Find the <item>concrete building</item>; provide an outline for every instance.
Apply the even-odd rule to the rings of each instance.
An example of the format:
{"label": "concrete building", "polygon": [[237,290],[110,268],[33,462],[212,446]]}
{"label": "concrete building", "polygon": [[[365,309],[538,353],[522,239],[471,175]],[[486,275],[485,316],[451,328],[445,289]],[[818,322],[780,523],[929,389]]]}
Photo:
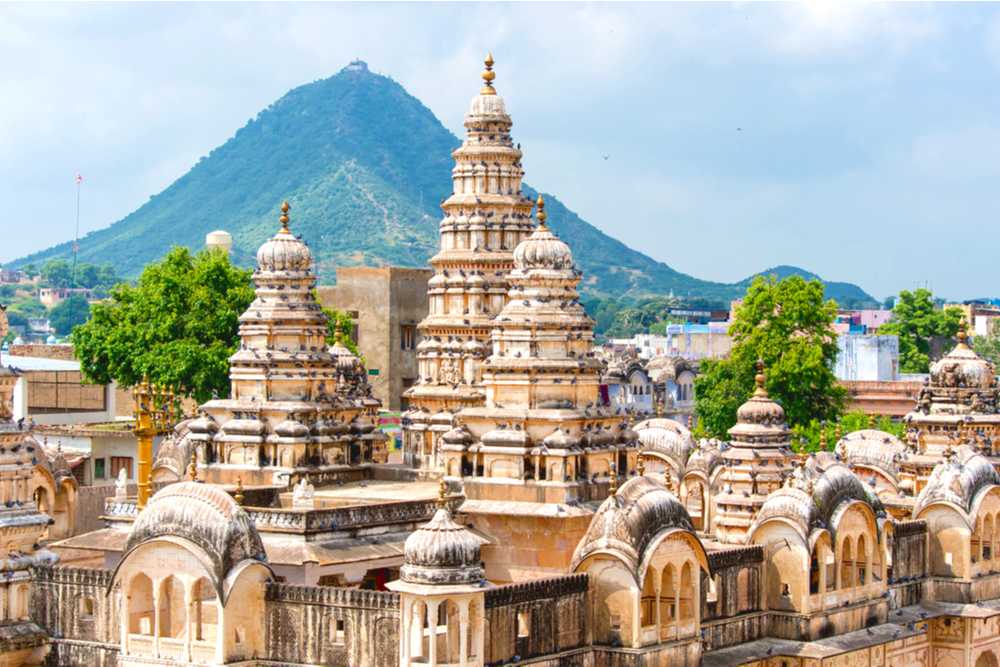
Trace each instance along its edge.
{"label": "concrete building", "polygon": [[728,333],[729,322],[712,322],[705,324],[675,324],[667,325],[665,335],[639,334],[627,339],[611,339],[613,349],[623,351],[632,348],[640,359],[648,360],[660,356],[677,356],[692,360],[708,358],[723,358],[728,356],[732,348],[732,340]]}
{"label": "concrete building", "polygon": [[894,381],[898,379],[899,357],[899,341],[896,335],[871,335],[846,333],[837,336],[838,355],[834,370],[836,376],[839,380],[854,381]]}
{"label": "concrete building", "polygon": [[418,334],[417,325],[428,313],[427,282],[433,274],[433,270],[395,267],[338,267],[336,286],[318,288],[318,297],[323,306],[349,313],[355,324],[354,339],[367,366],[373,395],[386,408],[394,411],[404,409],[402,394],[417,382],[418,375],[417,354]]}

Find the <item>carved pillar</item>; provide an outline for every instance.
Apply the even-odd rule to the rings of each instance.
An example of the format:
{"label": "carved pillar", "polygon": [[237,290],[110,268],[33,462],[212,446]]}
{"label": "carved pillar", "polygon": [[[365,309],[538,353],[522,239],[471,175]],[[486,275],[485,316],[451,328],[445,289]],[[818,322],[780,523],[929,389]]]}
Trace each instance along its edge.
{"label": "carved pillar", "polygon": [[404,594],[401,601],[401,625],[399,638],[400,648],[400,667],[407,667],[409,661],[410,645],[412,641],[411,632],[412,612],[413,600]]}
{"label": "carved pillar", "polygon": [[159,643],[161,618],[159,601],[160,597],[160,581],[157,581],[153,588],[152,594],[153,604],[153,656],[159,658]]}
{"label": "carved pillar", "polygon": [[188,582],[184,587],[185,629],[186,627],[185,638],[184,653],[186,661],[190,663],[192,660],[192,644],[193,636],[196,630],[195,624],[197,624],[197,629],[200,629],[200,618],[197,618],[198,613],[192,614],[192,609],[195,604],[193,587],[197,585],[197,582],[193,583]]}
{"label": "carved pillar", "polygon": [[428,665],[431,667],[436,667],[437,663],[437,641],[438,619],[438,611],[440,602],[436,600],[431,600],[426,603],[427,607],[426,612],[428,631]]}
{"label": "carved pillar", "polygon": [[470,601],[466,599],[460,602],[459,611],[459,661],[460,667],[466,667],[468,659],[468,642],[469,620],[469,609]]}

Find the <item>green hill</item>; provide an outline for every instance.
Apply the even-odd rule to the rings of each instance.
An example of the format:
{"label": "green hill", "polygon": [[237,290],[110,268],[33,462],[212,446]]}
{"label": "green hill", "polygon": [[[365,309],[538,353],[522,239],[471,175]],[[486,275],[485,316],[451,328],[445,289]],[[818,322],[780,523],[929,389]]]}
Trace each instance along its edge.
{"label": "green hill", "polygon": [[[308,240],[314,252],[321,281],[332,282],[337,265],[379,265],[424,266],[436,249],[441,201],[451,192],[451,151],[461,143],[429,110],[390,78],[371,73],[364,64],[356,61],[334,76],[295,88],[263,111],[171,185],[125,218],[80,240],[79,261],[113,264],[121,276],[137,276],[145,264],[163,255],[174,244],[200,248],[207,232],[222,228],[234,235],[234,260],[249,266],[257,247],[275,231],[279,203],[286,198],[292,205],[292,228]],[[742,286],[704,281],[679,272],[628,247],[583,220],[554,197],[546,193],[550,224],[570,245],[585,276],[584,291],[593,296],[638,296],[673,292],[676,296],[724,301],[742,294]],[[67,242],[12,262],[14,266],[71,256],[72,244]],[[525,193],[533,197],[536,191],[526,185]]]}
{"label": "green hill", "polygon": [[757,275],[769,276],[774,275],[781,279],[794,275],[798,275],[808,280],[821,280],[824,284],[826,298],[835,299],[842,308],[879,308],[879,302],[857,285],[845,282],[825,281],[817,275],[798,267],[783,265],[779,265],[750,276],[735,285],[742,290],[745,290]]}

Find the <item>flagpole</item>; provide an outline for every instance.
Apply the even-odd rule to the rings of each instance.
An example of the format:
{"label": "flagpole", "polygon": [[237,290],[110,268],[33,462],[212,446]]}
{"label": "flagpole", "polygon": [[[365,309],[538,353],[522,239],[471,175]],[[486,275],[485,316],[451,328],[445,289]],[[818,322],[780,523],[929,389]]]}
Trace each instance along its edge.
{"label": "flagpole", "polygon": [[80,197],[82,181],[82,177],[79,173],[76,178],[77,189],[76,206],[76,224],[73,248],[72,282],[74,287],[78,287],[77,280],[77,261],[78,245],[79,231],[80,209]]}

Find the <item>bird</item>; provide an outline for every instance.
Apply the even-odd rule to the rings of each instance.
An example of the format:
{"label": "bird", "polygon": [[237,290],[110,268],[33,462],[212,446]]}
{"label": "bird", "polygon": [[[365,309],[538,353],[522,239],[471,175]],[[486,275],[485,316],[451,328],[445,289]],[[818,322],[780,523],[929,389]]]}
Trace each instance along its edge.
{"label": "bird", "polygon": [[603,159],[606,161],[608,160],[610,156],[608,155],[603,155]]}

